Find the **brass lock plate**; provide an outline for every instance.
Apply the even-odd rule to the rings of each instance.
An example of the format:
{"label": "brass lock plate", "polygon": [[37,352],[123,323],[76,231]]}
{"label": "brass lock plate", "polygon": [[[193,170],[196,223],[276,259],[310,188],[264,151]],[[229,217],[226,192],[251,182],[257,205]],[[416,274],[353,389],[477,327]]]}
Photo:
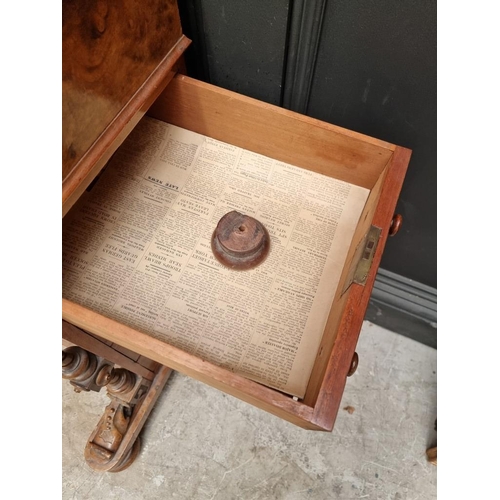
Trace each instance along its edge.
{"label": "brass lock plate", "polygon": [[381,233],[381,229],[372,225],[367,233],[357,246],[353,260],[352,266],[349,272],[349,275],[342,293],[342,295],[347,291],[352,283],[359,284],[365,286],[368,276]]}

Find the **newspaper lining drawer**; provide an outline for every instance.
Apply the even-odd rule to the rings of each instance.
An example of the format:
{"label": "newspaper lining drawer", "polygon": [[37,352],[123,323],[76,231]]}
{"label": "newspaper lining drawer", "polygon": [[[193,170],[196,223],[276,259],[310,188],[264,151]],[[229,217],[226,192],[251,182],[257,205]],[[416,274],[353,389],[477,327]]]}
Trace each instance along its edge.
{"label": "newspaper lining drawer", "polygon": [[[262,103],[179,75],[171,83],[158,99],[148,114],[154,118],[260,154],[366,188],[370,193],[352,238],[334,299],[304,397],[300,401],[189,354],[166,343],[68,301],[63,301],[63,316],[67,321],[179,371],[210,384],[305,428],[330,430],[333,425],[373,282],[409,157],[407,150]],[[355,251],[371,225],[381,227],[382,233],[366,286],[352,285],[343,293]]]}

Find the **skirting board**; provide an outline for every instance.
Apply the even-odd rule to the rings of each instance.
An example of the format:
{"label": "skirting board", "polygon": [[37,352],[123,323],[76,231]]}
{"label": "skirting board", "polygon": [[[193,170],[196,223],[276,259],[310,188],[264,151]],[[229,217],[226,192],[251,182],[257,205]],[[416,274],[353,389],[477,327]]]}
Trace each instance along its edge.
{"label": "skirting board", "polygon": [[379,269],[377,274],[368,309],[365,316],[365,320],[437,349],[437,290],[433,288],[383,269]]}

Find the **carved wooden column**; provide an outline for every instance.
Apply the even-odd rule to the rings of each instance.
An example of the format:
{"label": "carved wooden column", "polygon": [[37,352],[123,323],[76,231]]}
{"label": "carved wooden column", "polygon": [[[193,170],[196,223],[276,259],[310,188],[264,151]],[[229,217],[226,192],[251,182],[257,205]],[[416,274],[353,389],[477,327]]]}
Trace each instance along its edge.
{"label": "carved wooden column", "polygon": [[[84,453],[88,465],[96,471],[119,472],[130,466],[140,452],[140,441],[139,434],[152,409],[171,373],[170,369],[150,361],[151,370],[131,359],[95,337],[63,321],[63,338],[76,344],[62,350],[62,376],[74,386],[76,392],[100,391],[105,386],[110,401],[86,445]],[[87,350],[90,346],[94,352]]]}

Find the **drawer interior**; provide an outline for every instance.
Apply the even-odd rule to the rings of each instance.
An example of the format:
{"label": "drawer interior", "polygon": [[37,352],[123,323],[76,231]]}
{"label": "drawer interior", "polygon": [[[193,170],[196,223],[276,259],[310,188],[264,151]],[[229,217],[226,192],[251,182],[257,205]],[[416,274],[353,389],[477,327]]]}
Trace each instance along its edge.
{"label": "drawer interior", "polygon": [[[280,393],[279,398],[285,398],[291,402],[281,401],[280,405],[296,405],[291,413],[300,414],[315,406],[324,380],[329,359],[333,350],[343,346],[336,346],[337,334],[349,295],[348,287],[354,258],[358,247],[371,227],[389,165],[395,149],[393,145],[233,93],[192,79],[179,74],[162,93],[147,113],[149,117],[277,160],[367,189],[369,194],[354,231],[341,272],[339,284],[335,293],[304,396],[299,403]],[[238,375],[210,368],[213,379],[209,380],[192,356],[176,353],[182,357],[181,366],[175,366],[177,361],[152,356],[142,337],[136,342],[130,339],[130,329],[125,328],[124,333],[128,338],[123,344],[174,368],[194,376],[218,387],[217,378],[222,376],[231,379],[231,385],[246,384]],[[93,328],[92,319],[86,322],[82,320],[79,325],[101,336],[112,335],[107,328]],[[262,399],[274,400],[265,404],[261,402],[256,404],[267,409],[266,404],[275,404],[277,391],[266,389],[260,393]],[[251,380],[248,384],[238,390],[249,395],[244,398],[255,403],[256,396],[249,396],[256,389]],[[235,395],[242,396],[235,389]]]}
{"label": "drawer interior", "polygon": [[147,114],[152,117],[242,148],[368,189],[370,193],[354,234],[344,266],[337,291],[335,295],[306,393],[303,400],[305,404],[314,406],[334,343],[348,294],[344,293],[356,250],[370,228],[387,171],[395,146],[391,144],[339,127],[206,84],[179,74],[154,103]]}

